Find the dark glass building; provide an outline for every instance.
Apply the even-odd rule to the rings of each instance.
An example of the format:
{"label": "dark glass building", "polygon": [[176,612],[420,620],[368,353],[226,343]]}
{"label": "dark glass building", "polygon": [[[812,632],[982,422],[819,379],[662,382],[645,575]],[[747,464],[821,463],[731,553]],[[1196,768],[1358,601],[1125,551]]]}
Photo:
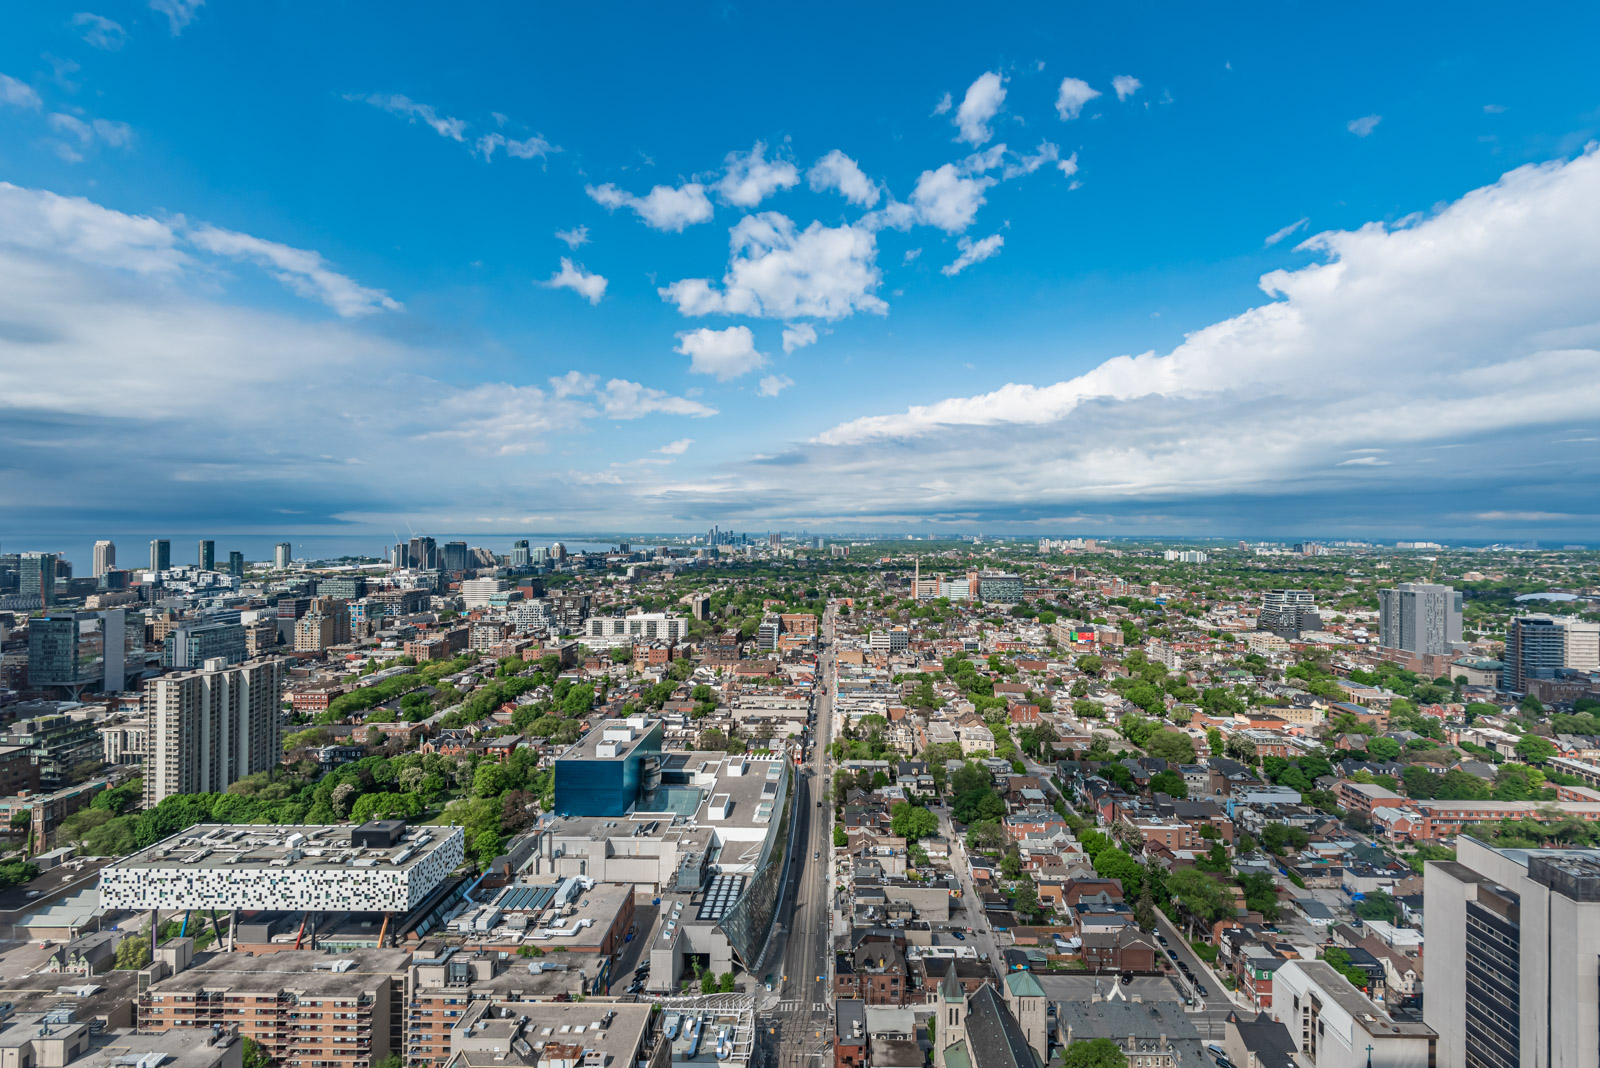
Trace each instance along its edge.
{"label": "dark glass building", "polygon": [[641,793],[657,787],[664,726],[658,721],[641,726],[620,720],[606,721],[600,729],[573,746],[554,762],[555,811],[564,816],[622,816],[635,806]]}

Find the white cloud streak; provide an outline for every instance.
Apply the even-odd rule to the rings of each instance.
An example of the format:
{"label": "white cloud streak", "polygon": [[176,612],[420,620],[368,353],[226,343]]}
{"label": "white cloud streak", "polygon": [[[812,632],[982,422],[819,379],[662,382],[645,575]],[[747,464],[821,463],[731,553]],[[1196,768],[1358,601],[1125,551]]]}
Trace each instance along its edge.
{"label": "white cloud streak", "polygon": [[237,232],[207,225],[188,232],[187,239],[196,247],[219,255],[250,261],[264,267],[283,284],[302,297],[319,301],[346,318],[360,317],[382,311],[399,311],[403,306],[381,290],[362,286],[350,278],[330,269],[320,254]]}
{"label": "white cloud streak", "polygon": [[84,41],[93,47],[107,51],[118,51],[127,43],[128,36],[124,28],[114,20],[100,15],[88,12],[78,12],[71,20],[71,25],[78,29]]}
{"label": "white cloud streak", "polygon": [[589,230],[586,225],[580,225],[569,230],[559,230],[555,232],[555,237],[567,245],[570,249],[575,250],[590,241]]}
{"label": "white cloud streak", "polygon": [[953,120],[958,129],[958,139],[974,145],[982,145],[991,138],[992,132],[989,124],[1001,108],[1007,95],[1002,78],[998,73],[985,72],[969,86]]}
{"label": "white cloud streak", "polygon": [[961,253],[956,260],[941,269],[942,274],[952,278],[968,267],[997,255],[1004,244],[1004,237],[998,233],[974,242],[968,237],[961,237],[956,244]]}
{"label": "white cloud streak", "polygon": [[175,37],[180,35],[185,28],[192,23],[197,16],[199,8],[205,5],[205,0],[148,0],[149,9],[167,17],[171,34]]}
{"label": "white cloud streak", "polygon": [[0,73],[0,104],[31,110],[41,110],[42,101],[38,93],[30,86],[8,75]]}
{"label": "white cloud streak", "polygon": [[635,196],[610,183],[585,187],[586,194],[597,203],[610,210],[626,206],[651,228],[664,231],[681,232],[688,226],[708,221],[713,217],[714,209],[702,184],[690,182],[677,187],[658,185],[643,197]]}
{"label": "white cloud streak", "polygon": [[793,163],[785,160],[767,161],[765,157],[766,145],[758,140],[749,153],[731,152],[725,158],[725,173],[715,186],[718,196],[725,204],[752,209],[774,193],[797,185],[800,179],[798,170]]}
{"label": "white cloud streak", "polygon": [[453,117],[440,115],[432,106],[416,102],[403,94],[391,93],[374,93],[370,94],[348,94],[345,99],[353,102],[359,101],[403,118],[412,123],[420,121],[428,126],[441,136],[454,141],[464,143],[468,124],[463,120]]}
{"label": "white cloud streak", "polygon": [[1371,114],[1355,119],[1347,123],[1347,130],[1359,138],[1365,138],[1373,132],[1382,120],[1382,116],[1377,114]]}
{"label": "white cloud streak", "polygon": [[1309,217],[1303,217],[1298,220],[1276,231],[1265,239],[1264,244],[1267,248],[1275,245],[1309,225]]}

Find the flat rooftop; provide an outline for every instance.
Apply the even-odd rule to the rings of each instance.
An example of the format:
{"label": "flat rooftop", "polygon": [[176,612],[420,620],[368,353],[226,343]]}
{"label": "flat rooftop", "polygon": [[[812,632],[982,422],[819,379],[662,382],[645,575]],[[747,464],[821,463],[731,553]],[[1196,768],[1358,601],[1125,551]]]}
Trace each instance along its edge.
{"label": "flat rooftop", "polygon": [[110,865],[106,870],[223,869],[253,871],[269,876],[286,870],[313,871],[343,868],[391,870],[408,870],[444,846],[456,828],[417,825],[408,829],[394,846],[352,846],[351,835],[357,825],[253,825],[199,824]]}
{"label": "flat rooftop", "polygon": [[[615,760],[627,757],[661,724],[660,720],[646,720],[641,717],[630,719],[606,719],[558,756],[559,760]],[[659,730],[656,734],[656,743],[659,748],[660,736]]]}
{"label": "flat rooftop", "polygon": [[241,953],[216,952],[203,959],[198,957],[191,967],[150,986],[151,995],[168,995],[205,989],[247,992],[290,992],[302,997],[341,995],[354,997],[379,979],[403,980],[413,953],[404,949],[365,949],[336,954],[292,952],[267,953],[256,957]]}
{"label": "flat rooftop", "polygon": [[631,1064],[652,1025],[653,1006],[649,1004],[597,1003],[518,1003],[511,1007],[481,1001],[465,1011],[452,1029],[452,1047],[457,1051],[456,1064],[476,1066],[537,1065],[545,1046],[571,1045],[600,1054],[603,1063],[613,1065]]}

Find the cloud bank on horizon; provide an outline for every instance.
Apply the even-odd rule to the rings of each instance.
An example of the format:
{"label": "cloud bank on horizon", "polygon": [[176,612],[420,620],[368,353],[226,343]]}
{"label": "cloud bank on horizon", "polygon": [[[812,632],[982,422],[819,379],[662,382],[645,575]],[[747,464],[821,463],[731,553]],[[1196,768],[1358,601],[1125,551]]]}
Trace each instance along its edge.
{"label": "cloud bank on horizon", "polygon": [[[1095,254],[1127,274],[1165,263],[1161,240],[1133,259],[1125,217],[1085,215],[1080,200],[1166,179],[1127,161],[1198,85],[1112,59],[1099,73],[1074,63],[981,64],[924,90],[889,121],[910,134],[796,129],[778,136],[745,122],[718,121],[719,150],[621,151],[551,105],[540,117],[552,140],[510,115],[531,103],[461,105],[462,94],[364,66],[359,91],[321,83],[298,104],[464,197],[436,222],[422,214],[385,244],[392,214],[354,223],[359,206],[294,218],[196,190],[170,204],[124,174],[205,163],[198,139],[174,161],[156,157],[177,138],[130,88],[80,104],[92,66],[39,75],[0,48],[0,133],[17,132],[36,156],[0,179],[0,503],[22,530],[152,521],[210,525],[387,524],[400,515],[459,530],[480,514],[565,514],[572,525],[899,527],[1236,533],[1301,522],[1301,529],[1506,535],[1581,530],[1600,509],[1592,480],[1600,343],[1592,280],[1600,274],[1600,149],[1569,142],[1483,180],[1353,218],[1321,201],[1281,199],[1237,227],[1218,257],[1259,256],[1259,298],[1215,291],[1176,341],[1135,285],[1109,302],[1090,297]],[[60,26],[85,64],[161,46],[176,61],[229,31],[233,13],[187,1],[152,6],[145,18],[85,12]],[[1416,120],[1393,105],[1355,120],[1330,106],[1322,142],[1353,154],[1383,151]],[[502,229],[512,217],[517,233],[486,264],[464,220]],[[1472,102],[1473,122],[1502,122],[1516,110]],[[671,137],[686,120],[662,117],[657,135]],[[412,244],[450,249],[450,267]]]}

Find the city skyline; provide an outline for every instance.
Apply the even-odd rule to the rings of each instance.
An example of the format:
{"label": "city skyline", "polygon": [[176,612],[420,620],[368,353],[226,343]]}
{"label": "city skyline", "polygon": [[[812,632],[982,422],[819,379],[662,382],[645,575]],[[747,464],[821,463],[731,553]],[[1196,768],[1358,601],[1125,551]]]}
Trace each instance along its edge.
{"label": "city skyline", "polygon": [[1105,13],[1002,14],[961,32],[880,12],[817,8],[801,17],[728,5],[638,13],[620,29],[606,13],[487,8],[376,21],[360,6],[319,12],[315,33],[277,13],[227,5],[119,0],[81,12],[39,5],[13,13],[0,71],[0,401],[7,547],[27,549],[41,532],[93,539],[136,528],[367,535],[380,546],[393,526],[446,530],[785,529],[1167,536],[1302,536],[1583,542],[1600,508],[1593,477],[1600,352],[1590,280],[1600,266],[1600,82],[1581,46],[1600,24],[1596,11],[1534,11],[1484,39],[1485,5],[1442,24],[1428,12],[1386,11],[1384,34],[1330,11],[1221,21],[1173,6],[1148,23]]}

